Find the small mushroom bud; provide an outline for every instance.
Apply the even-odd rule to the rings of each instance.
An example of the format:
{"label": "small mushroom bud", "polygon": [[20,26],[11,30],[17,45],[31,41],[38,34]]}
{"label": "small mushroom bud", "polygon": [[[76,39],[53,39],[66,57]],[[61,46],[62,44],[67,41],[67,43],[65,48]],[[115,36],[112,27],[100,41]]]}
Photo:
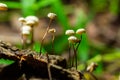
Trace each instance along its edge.
{"label": "small mushroom bud", "polygon": [[81,34],[85,32],[85,29],[81,28],[83,29],[78,29],[76,32],[76,34]]}
{"label": "small mushroom bud", "polygon": [[67,35],[71,35],[70,36],[75,34],[74,30],[66,30],[65,34]]}
{"label": "small mushroom bud", "polygon": [[55,34],[54,34],[56,31],[56,29],[54,28],[50,29],[49,29],[48,33],[51,33],[52,35],[52,50],[54,54],[54,44]]}
{"label": "small mushroom bud", "polygon": [[6,4],[0,3],[0,10],[6,11],[8,9]]}
{"label": "small mushroom bud", "polygon": [[96,63],[92,62],[87,68],[88,73],[89,72],[93,72],[96,68],[98,65]]}
{"label": "small mushroom bud", "polygon": [[55,33],[56,31],[56,29],[52,28],[51,30],[50,28],[48,32],[51,33]]}
{"label": "small mushroom bud", "polygon": [[57,15],[54,13],[48,13],[48,15],[47,16],[51,19],[55,19]]}
{"label": "small mushroom bud", "polygon": [[76,38],[78,37],[72,36],[71,35],[68,39],[68,41],[72,43],[76,43],[80,41]]}

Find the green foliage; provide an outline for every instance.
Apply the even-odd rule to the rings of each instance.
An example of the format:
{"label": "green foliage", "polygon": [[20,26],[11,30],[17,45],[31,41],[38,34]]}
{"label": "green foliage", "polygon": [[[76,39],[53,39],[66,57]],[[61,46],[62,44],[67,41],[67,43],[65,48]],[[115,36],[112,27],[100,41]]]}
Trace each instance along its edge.
{"label": "green foliage", "polygon": [[4,64],[9,65],[15,62],[11,60],[0,59],[0,64]]}
{"label": "green foliage", "polygon": [[87,16],[83,10],[81,10],[83,9],[79,10],[79,15],[78,13],[76,22],[75,26],[76,24],[75,29],[84,28],[85,28],[88,21],[90,17],[89,15],[87,18]]}
{"label": "green foliage", "polygon": [[68,45],[67,37],[65,36],[59,36],[59,37],[55,39],[55,49],[54,47],[55,52],[60,54],[65,50],[67,43]]}
{"label": "green foliage", "polygon": [[84,72],[83,74],[86,80],[97,80],[97,79],[92,73],[88,72]]}
{"label": "green foliage", "polygon": [[112,51],[111,53],[107,53],[104,55],[99,54],[88,60],[88,63],[95,62],[102,62],[100,61],[111,62],[112,60],[116,60],[120,58],[120,51]]}
{"label": "green foliage", "polygon": [[11,1],[8,1],[4,3],[7,4],[9,8],[18,9],[20,9],[22,5],[20,3]]}
{"label": "green foliage", "polygon": [[64,31],[68,29],[69,29],[69,24],[67,18],[65,14],[65,11],[63,6],[60,0],[54,0],[54,3],[50,6],[52,6],[52,9],[57,15],[58,20],[61,24]]}
{"label": "green foliage", "polygon": [[86,62],[88,60],[89,56],[88,52],[89,54],[89,44],[88,43],[86,34],[83,34],[82,36],[82,40],[80,45],[78,49],[78,56],[81,61]]}
{"label": "green foliage", "polygon": [[111,1],[110,2],[110,7],[109,7],[111,12],[114,14],[117,14],[119,11],[119,0],[113,0]]}
{"label": "green foliage", "polygon": [[96,13],[96,12],[100,12],[107,11],[105,10],[112,12],[110,13],[117,14],[119,11],[119,0],[91,0],[91,5],[90,6],[92,11]]}
{"label": "green foliage", "polygon": [[107,5],[108,1],[107,3],[108,0],[92,0],[91,3],[92,9],[94,12],[98,12],[103,11],[106,7],[107,9]]}
{"label": "green foliage", "polygon": [[33,8],[33,4],[34,4],[36,0],[21,0],[21,6],[22,4],[21,8],[22,6],[22,11],[24,16],[30,15],[34,15],[35,13],[35,9]]}
{"label": "green foliage", "polygon": [[[39,53],[40,52],[40,48],[41,46],[39,42],[35,42],[33,46],[33,50]],[[42,54],[46,53],[46,50],[44,49],[42,49]]]}

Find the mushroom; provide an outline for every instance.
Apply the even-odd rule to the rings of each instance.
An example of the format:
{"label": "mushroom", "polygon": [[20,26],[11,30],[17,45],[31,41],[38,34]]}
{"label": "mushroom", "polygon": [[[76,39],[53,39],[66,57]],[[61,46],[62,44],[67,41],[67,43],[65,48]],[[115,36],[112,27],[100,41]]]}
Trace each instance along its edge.
{"label": "mushroom", "polygon": [[76,38],[78,37],[72,36],[71,35],[68,39],[69,42],[73,44],[77,43],[78,42],[80,41]]}
{"label": "mushroom", "polygon": [[3,3],[0,3],[0,10],[5,11],[8,9],[7,5]]}
{"label": "mushroom", "polygon": [[40,52],[40,56],[41,54],[41,53],[43,45],[44,40],[46,36],[47,35],[50,28],[51,24],[54,18],[55,19],[56,18],[56,14],[54,13],[48,13],[48,18],[50,18],[50,20],[47,28],[44,35],[43,36],[41,43]]}
{"label": "mushroom", "polygon": [[31,28],[31,44],[33,48],[34,38],[34,27],[38,25],[39,21],[39,19],[35,16],[27,16],[25,19],[26,23],[25,24],[30,26]]}
{"label": "mushroom", "polygon": [[25,18],[21,17],[18,19],[19,22],[24,23],[26,22]]}
{"label": "mushroom", "polygon": [[[75,62],[75,66],[77,70],[77,51],[75,47],[76,43],[80,42],[79,41],[79,39],[78,38],[74,36],[70,36],[68,39],[69,43],[72,43],[73,48],[74,52],[74,56],[76,64]],[[74,58],[72,61],[72,68],[74,64]]]}
{"label": "mushroom", "polygon": [[66,30],[65,34],[70,36],[75,34],[74,30]]}
{"label": "mushroom", "polygon": [[82,29],[78,29],[76,32],[76,34],[81,34],[86,32],[85,29],[81,28]]}
{"label": "mushroom", "polygon": [[57,15],[54,13],[49,13],[47,16],[51,19],[55,19]]}
{"label": "mushroom", "polygon": [[39,21],[39,19],[35,16],[28,16],[24,19],[27,21],[32,20],[30,21],[34,21],[34,25],[38,25]]}
{"label": "mushroom", "polygon": [[30,26],[24,25],[26,26],[22,26],[21,30],[21,34],[23,47],[21,48],[25,48],[27,43],[27,39],[30,34],[31,28]]}
{"label": "mushroom", "polygon": [[[65,35],[72,36],[75,34],[74,30],[66,30]],[[69,61],[71,57],[71,48],[70,44],[71,44],[69,40]],[[72,64],[70,60],[70,66],[71,68],[71,64]],[[69,38],[70,38],[70,37],[69,36]]]}

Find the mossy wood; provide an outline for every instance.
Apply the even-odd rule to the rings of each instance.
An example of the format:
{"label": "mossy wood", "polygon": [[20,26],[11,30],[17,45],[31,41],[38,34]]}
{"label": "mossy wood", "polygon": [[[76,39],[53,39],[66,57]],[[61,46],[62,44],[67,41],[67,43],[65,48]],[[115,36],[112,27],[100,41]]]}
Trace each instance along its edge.
{"label": "mossy wood", "polygon": [[[21,50],[15,47],[10,44],[0,41],[0,58],[9,59],[9,60],[13,60],[16,61],[12,64],[5,67],[1,69],[0,70],[0,79],[3,80],[17,80],[22,76],[24,75],[22,74],[25,74],[25,78],[28,80],[32,77],[34,77],[42,79],[48,79],[48,63],[46,55],[41,55],[43,56],[38,55],[36,52],[26,49],[28,50]],[[80,79],[82,75],[81,73],[75,70],[72,71],[72,70],[67,69],[66,60],[63,58],[59,56],[53,55],[47,55],[49,56],[49,60],[50,60],[49,66],[51,73],[53,79],[56,80],[80,80]]]}

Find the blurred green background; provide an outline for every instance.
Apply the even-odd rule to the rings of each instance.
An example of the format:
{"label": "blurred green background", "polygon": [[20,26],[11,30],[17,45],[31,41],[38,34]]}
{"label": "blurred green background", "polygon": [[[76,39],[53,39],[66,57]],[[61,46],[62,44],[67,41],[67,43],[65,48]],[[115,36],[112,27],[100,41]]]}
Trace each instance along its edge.
{"label": "blurred green background", "polygon": [[[84,69],[86,65],[90,64],[91,62],[95,62],[99,65],[96,71],[94,72],[101,78],[98,80],[118,80],[118,77],[120,73],[120,21],[119,23],[120,17],[120,0],[2,0],[0,1],[8,5],[8,11],[2,12],[0,12],[1,13],[0,18],[0,23],[3,25],[10,26],[11,31],[14,31],[15,34],[19,34],[19,30],[15,32],[16,28],[15,27],[11,27],[11,26],[15,26],[14,24],[18,25],[17,24],[14,20],[20,16],[26,17],[26,16],[30,15],[34,15],[38,17],[42,22],[48,23],[47,15],[49,12],[53,12],[57,14],[57,18],[53,23],[52,27],[54,27],[58,30],[56,34],[55,42],[54,47],[55,45],[55,52],[57,55],[61,55],[63,56],[68,53],[68,45],[67,36],[64,34],[67,29],[72,29],[76,31],[77,29],[81,28],[85,28],[86,30],[86,34],[82,34],[83,38],[77,53],[79,64],[78,66],[80,70]],[[48,52],[52,51],[51,50],[51,42],[48,38],[44,46],[44,50]],[[41,38],[37,39],[36,38],[35,50],[39,52],[39,43],[37,43]],[[11,63],[8,61],[4,61],[3,58],[0,62],[1,63]],[[14,44],[18,45],[21,43],[16,41],[15,42]],[[42,34],[42,32],[38,31],[39,34]],[[41,24],[39,27],[43,24],[39,23]],[[13,16],[16,15],[17,17]]]}

